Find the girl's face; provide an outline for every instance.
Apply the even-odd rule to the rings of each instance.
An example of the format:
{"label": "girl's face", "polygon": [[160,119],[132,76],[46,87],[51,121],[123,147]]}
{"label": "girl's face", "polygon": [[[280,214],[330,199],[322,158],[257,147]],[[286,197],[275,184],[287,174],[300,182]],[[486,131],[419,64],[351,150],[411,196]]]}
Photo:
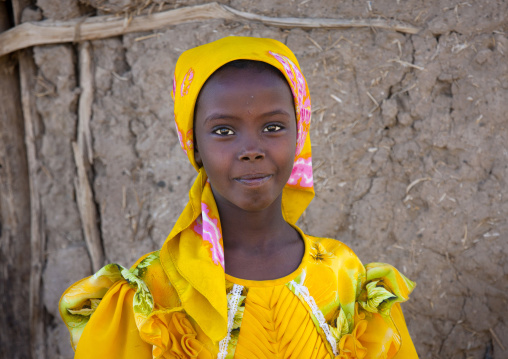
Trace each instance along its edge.
{"label": "girl's face", "polygon": [[280,202],[282,191],[291,173],[295,156],[297,133],[295,113],[291,91],[286,81],[269,70],[261,71],[250,69],[225,68],[214,74],[201,90],[195,113],[195,158],[197,163],[204,166],[213,190],[214,195],[219,208],[223,205],[230,205],[246,211],[260,211]]}

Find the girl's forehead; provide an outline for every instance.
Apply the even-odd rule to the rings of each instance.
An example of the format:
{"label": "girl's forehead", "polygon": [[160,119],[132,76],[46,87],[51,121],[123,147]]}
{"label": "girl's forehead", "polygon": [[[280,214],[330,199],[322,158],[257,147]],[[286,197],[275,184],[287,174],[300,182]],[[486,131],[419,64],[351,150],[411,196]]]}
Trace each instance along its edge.
{"label": "girl's forehead", "polygon": [[277,69],[263,68],[265,69],[253,68],[246,68],[224,67],[215,72],[205,83],[200,92],[196,102],[196,108],[202,103],[205,98],[214,97],[216,98],[219,92],[223,94],[228,91],[234,95],[246,94],[247,93],[254,95],[258,92],[269,88],[276,89],[286,94],[293,104],[293,97],[291,89],[285,77]]}
{"label": "girl's forehead", "polygon": [[[244,68],[224,67],[218,70],[210,76],[203,87],[204,88],[208,83],[213,82],[220,84],[235,84],[240,83],[244,86],[248,86],[252,79],[256,79],[257,81],[268,85],[272,85],[278,83],[283,82],[289,86],[285,78],[280,71],[274,68],[258,68],[248,67]],[[248,79],[250,81],[244,81]]]}
{"label": "girl's forehead", "polygon": [[194,116],[194,125],[198,125],[204,123],[204,119],[210,116],[214,116],[218,113],[226,115],[240,114],[248,110],[250,114],[259,114],[282,110],[287,113],[292,117],[296,115],[293,96],[290,88],[285,79],[281,79],[278,75],[270,71],[257,71],[249,69],[225,69],[211,78],[202,89],[200,93],[196,104]]}

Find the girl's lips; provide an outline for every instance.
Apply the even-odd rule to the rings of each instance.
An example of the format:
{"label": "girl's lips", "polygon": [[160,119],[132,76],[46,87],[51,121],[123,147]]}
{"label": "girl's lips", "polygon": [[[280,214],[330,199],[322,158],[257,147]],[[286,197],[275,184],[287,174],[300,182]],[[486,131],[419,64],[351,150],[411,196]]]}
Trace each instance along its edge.
{"label": "girl's lips", "polygon": [[244,185],[251,186],[257,186],[261,185],[269,180],[272,176],[273,175],[259,174],[255,174],[251,175],[247,175],[236,178],[234,180]]}

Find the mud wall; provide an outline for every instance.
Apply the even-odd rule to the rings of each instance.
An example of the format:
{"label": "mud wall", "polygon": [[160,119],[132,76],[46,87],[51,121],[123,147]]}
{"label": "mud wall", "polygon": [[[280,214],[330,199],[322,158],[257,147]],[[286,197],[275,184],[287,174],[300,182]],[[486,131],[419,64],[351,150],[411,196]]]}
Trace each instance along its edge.
{"label": "mud wall", "polygon": [[[416,36],[385,29],[363,28],[324,30],[281,29],[250,22],[216,20],[180,25],[149,33],[138,33],[91,42],[93,58],[94,99],[91,126],[93,145],[92,186],[106,260],[129,266],[142,254],[160,248],[187,201],[187,192],[196,175],[179,146],[174,127],[170,94],[174,66],[181,51],[229,35],[269,37],[283,41],[294,51],[307,78],[313,102],[313,122],[311,130],[317,196],[298,224],[308,233],[335,238],[351,246],[365,263],[376,261],[390,262],[419,284],[408,303],[402,306],[420,358],[506,358],[508,354],[508,223],[507,179],[508,175],[508,3],[501,1],[464,2],[460,1],[258,1],[231,0],[222,2],[236,9],[264,15],[284,17],[383,18],[400,20],[422,28]],[[67,286],[92,272],[76,200],[76,172],[71,143],[76,140],[78,99],[80,84],[76,44],[37,46],[32,53],[38,69],[38,85],[33,89],[41,122],[37,129],[39,193],[43,209],[46,243],[43,282],[48,358],[72,358],[67,331],[57,312],[58,299]],[[70,1],[38,0],[38,9],[26,12],[31,16],[63,20],[86,14],[118,13],[140,9],[137,1],[91,1],[87,4]],[[160,2],[142,11],[158,11],[201,2]]]}

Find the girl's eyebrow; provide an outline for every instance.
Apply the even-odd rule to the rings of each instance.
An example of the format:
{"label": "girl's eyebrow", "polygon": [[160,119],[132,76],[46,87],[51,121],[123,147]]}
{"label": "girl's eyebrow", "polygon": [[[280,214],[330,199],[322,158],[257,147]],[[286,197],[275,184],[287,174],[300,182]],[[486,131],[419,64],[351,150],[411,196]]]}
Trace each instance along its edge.
{"label": "girl's eyebrow", "polygon": [[282,109],[276,109],[278,110],[271,111],[263,114],[262,117],[270,117],[276,115],[284,115],[290,117],[290,114],[286,111]]}
{"label": "girl's eyebrow", "polygon": [[234,120],[239,118],[237,117],[232,115],[226,114],[216,113],[214,113],[209,116],[205,118],[204,124],[211,121],[221,119],[230,119]]}
{"label": "girl's eyebrow", "polygon": [[[221,119],[221,120],[226,119],[236,120],[239,119],[238,117],[233,115],[227,114],[217,113],[213,113],[205,119],[204,123],[206,124],[208,122],[216,120]],[[270,111],[263,114],[259,117],[271,117],[277,115],[284,115],[290,118],[290,114],[286,111],[282,109],[275,109],[277,110]]]}

